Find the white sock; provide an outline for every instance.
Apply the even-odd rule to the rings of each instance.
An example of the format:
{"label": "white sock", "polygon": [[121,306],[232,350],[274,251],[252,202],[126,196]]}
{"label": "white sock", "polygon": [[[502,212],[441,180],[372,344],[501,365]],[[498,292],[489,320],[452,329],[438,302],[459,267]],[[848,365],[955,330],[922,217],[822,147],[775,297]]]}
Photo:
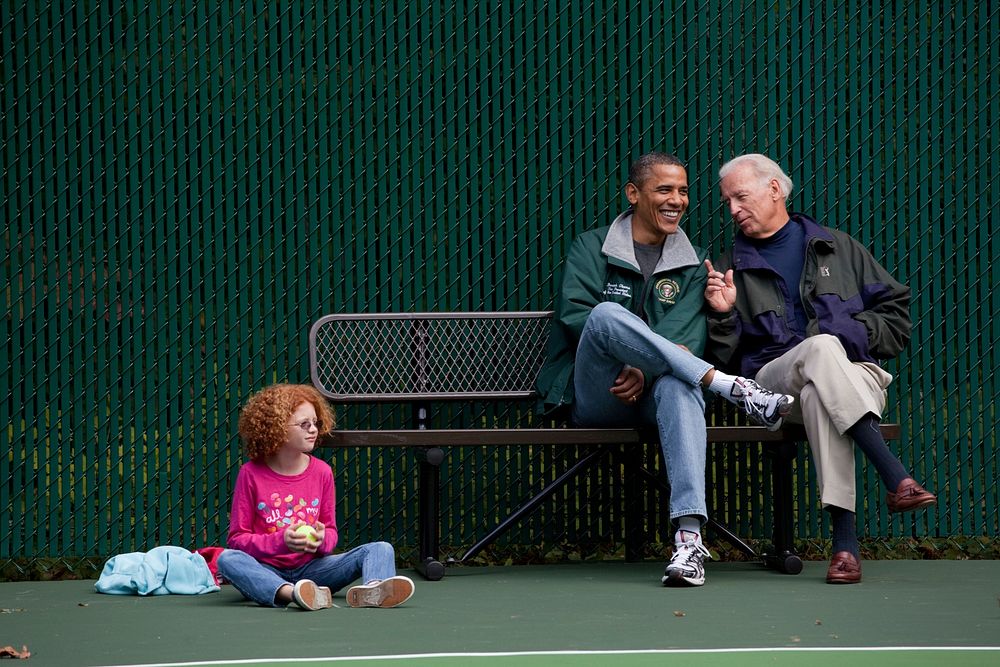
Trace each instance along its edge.
{"label": "white sock", "polygon": [[734,402],[743,395],[742,389],[742,385],[739,381],[744,379],[738,376],[729,375],[716,370],[708,389],[717,395]]}
{"label": "white sock", "polygon": [[675,543],[690,542],[690,541],[701,542],[701,532],[700,534],[701,522],[697,517],[691,516],[686,516],[678,519],[678,529],[675,535]]}

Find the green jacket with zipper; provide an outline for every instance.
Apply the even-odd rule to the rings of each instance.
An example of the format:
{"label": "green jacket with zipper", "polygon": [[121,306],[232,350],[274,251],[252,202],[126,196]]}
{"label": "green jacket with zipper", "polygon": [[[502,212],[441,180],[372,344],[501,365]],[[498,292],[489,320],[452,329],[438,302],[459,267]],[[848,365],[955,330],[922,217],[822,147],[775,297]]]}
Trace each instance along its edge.
{"label": "green jacket with zipper", "polygon": [[625,211],[609,226],[586,232],[574,240],[563,267],[562,283],[558,296],[544,363],[536,383],[540,411],[547,412],[571,405],[573,397],[574,358],[580,335],[591,309],[599,303],[607,301],[617,302],[643,319],[653,331],[671,342],[685,346],[695,355],[702,356],[707,338],[706,309],[704,295],[707,273],[703,264],[708,252],[692,245],[682,229],[667,237],[654,273],[648,281],[644,280],[635,256],[631,228],[631,211]]}

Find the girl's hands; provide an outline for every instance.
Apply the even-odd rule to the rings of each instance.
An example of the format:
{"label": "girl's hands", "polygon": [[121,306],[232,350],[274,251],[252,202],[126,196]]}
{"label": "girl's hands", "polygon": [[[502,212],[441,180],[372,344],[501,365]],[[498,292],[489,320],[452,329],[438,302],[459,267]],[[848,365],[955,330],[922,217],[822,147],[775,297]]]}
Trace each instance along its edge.
{"label": "girl's hands", "polygon": [[[325,536],[325,525],[321,522],[317,522],[311,525],[300,522],[292,525],[285,529],[283,536],[286,547],[292,552],[305,553],[315,553],[322,546]],[[303,527],[312,529],[299,532]]]}

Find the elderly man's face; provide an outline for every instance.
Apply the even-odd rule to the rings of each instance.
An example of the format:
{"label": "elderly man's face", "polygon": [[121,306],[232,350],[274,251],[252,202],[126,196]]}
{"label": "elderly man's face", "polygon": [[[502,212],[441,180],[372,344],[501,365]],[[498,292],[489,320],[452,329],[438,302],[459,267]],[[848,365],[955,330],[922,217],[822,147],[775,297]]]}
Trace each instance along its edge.
{"label": "elderly man's face", "polygon": [[685,168],[675,165],[659,164],[654,166],[642,184],[627,183],[626,188],[626,195],[634,210],[632,221],[632,234],[635,241],[646,244],[660,244],[667,235],[676,233],[681,219],[689,204],[688,183]]}
{"label": "elderly man's face", "polygon": [[744,235],[751,238],[767,238],[777,232],[789,219],[786,210],[784,196],[776,179],[764,181],[750,165],[740,165],[721,180],[720,188],[723,204],[727,206],[733,222]]}

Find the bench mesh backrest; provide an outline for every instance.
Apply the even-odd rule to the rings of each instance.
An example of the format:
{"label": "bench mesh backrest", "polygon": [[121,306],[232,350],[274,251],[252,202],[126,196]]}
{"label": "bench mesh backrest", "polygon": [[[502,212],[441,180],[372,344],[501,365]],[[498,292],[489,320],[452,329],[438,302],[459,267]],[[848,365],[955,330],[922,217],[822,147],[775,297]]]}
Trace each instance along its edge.
{"label": "bench mesh backrest", "polygon": [[543,361],[551,312],[519,312],[515,313],[438,313],[329,315],[317,321],[310,333],[310,361],[313,383],[327,397],[339,402],[386,401],[429,399],[524,398],[532,395],[538,371]]}

